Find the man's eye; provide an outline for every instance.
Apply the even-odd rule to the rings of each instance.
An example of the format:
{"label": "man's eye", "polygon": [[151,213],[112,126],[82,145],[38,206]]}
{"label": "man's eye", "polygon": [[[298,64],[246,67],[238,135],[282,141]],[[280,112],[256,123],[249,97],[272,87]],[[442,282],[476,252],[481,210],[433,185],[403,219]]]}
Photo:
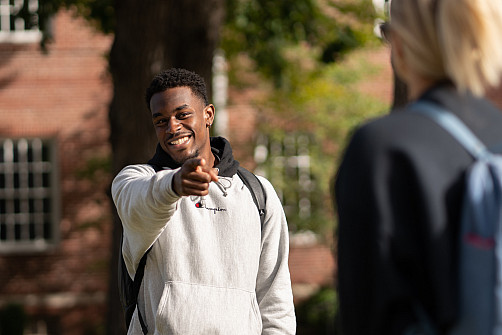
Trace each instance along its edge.
{"label": "man's eye", "polygon": [[191,114],[188,112],[180,112],[177,116],[178,119],[182,119],[186,118]]}
{"label": "man's eye", "polygon": [[164,119],[158,119],[160,120],[156,120],[154,123],[154,125],[162,125],[166,123],[166,120]]}

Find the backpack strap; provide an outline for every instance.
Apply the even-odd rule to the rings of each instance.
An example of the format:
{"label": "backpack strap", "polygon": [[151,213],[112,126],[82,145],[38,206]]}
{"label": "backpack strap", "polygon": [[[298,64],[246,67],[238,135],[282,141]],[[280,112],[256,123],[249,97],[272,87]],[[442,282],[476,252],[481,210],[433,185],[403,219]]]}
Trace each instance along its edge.
{"label": "backpack strap", "polygon": [[264,225],[264,220],[266,212],[266,194],[263,186],[255,174],[240,166],[239,165],[237,172],[238,175],[249,190],[260,215],[261,226],[262,230]]}
{"label": "backpack strap", "polygon": [[122,298],[122,303],[125,309],[126,327],[129,328],[135,308],[138,310],[138,316],[143,333],[146,335],[148,331],[146,324],[141,314],[138,304],[138,300],[139,292],[144,274],[147,257],[153,246],[153,245],[145,252],[140,261],[133,280],[129,276],[122,252],[122,248],[123,238],[121,238],[121,243],[119,251],[119,277],[122,277],[119,281],[119,288],[121,292],[127,291],[131,293]]}
{"label": "backpack strap", "polygon": [[447,131],[476,159],[482,159],[492,154],[490,152],[486,147],[473,133],[457,116],[437,104],[424,101],[419,101],[409,106],[412,110],[430,118]]}
{"label": "backpack strap", "polygon": [[444,108],[433,103],[420,101],[411,105],[411,110],[429,117],[450,134],[477,160],[470,165],[466,173],[466,183],[459,228],[460,232],[459,261],[459,286],[460,306],[457,324],[452,329],[451,334],[489,334],[496,333],[502,323],[502,302],[500,298],[502,290],[502,272],[499,266],[502,262],[502,244],[498,243],[502,237],[501,197],[502,193],[502,160],[490,151],[486,147],[458,117]]}
{"label": "backpack strap", "polygon": [[146,263],[147,257],[153,246],[153,244],[145,253],[142,257],[140,261],[134,277],[133,285],[133,289],[135,300],[135,304],[138,312],[138,316],[142,330],[145,335],[148,333],[148,329],[145,321],[144,321],[139,308],[138,301],[139,292],[140,288],[144,275],[144,271]]}

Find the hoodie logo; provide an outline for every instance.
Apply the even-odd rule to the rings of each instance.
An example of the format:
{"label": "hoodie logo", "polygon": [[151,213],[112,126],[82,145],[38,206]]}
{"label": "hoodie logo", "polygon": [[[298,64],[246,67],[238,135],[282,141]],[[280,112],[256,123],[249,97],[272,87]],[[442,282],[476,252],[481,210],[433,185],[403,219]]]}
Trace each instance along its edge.
{"label": "hoodie logo", "polygon": [[[213,214],[217,214],[215,213],[219,212],[227,211],[227,209],[218,207],[215,208],[209,207],[206,206],[205,198],[204,197],[200,197],[199,199],[200,200],[195,203],[195,207],[199,209],[205,209],[213,212]],[[192,199],[192,201],[195,201],[197,199]]]}

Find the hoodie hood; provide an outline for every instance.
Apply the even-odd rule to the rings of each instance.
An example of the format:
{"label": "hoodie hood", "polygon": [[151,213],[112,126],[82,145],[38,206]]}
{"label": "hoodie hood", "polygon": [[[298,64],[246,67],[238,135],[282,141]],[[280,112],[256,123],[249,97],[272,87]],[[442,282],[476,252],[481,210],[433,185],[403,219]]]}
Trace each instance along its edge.
{"label": "hoodie hood", "polygon": [[[217,160],[217,164],[213,166],[219,169],[218,176],[231,177],[236,173],[240,163],[234,159],[230,144],[224,137],[211,137],[210,139],[211,151]],[[147,163],[153,166],[158,170],[165,168],[175,169],[180,167],[181,165],[175,162],[162,148],[159,143],[157,144],[156,151],[153,157]]]}

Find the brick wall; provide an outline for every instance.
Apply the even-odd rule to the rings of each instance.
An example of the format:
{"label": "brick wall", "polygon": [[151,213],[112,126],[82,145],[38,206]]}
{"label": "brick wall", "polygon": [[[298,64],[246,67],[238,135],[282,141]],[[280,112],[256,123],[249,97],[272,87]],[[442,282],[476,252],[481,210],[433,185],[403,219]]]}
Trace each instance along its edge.
{"label": "brick wall", "polygon": [[327,245],[317,244],[299,245],[292,244],[290,248],[290,256],[289,265],[292,281],[292,285],[295,304],[300,302],[314,293],[322,287],[332,287],[335,283],[335,276],[336,266],[332,249]]}
{"label": "brick wall", "polygon": [[49,329],[60,334],[82,334],[86,331],[94,331],[103,321],[107,283],[110,229],[109,206],[106,191],[109,184],[109,177],[103,174],[94,174],[92,179],[79,177],[79,171],[85,170],[91,161],[105,160],[109,153],[107,112],[111,94],[111,88],[105,56],[111,45],[111,38],[97,33],[84,20],[75,18],[70,12],[61,12],[53,22],[54,40],[48,47],[47,53],[43,53],[38,44],[20,45],[0,44],[0,137],[53,137],[57,139],[59,162],[61,198],[60,242],[54,250],[38,254],[20,254],[0,255],[0,307],[13,302],[21,303],[32,317],[49,319]]}

